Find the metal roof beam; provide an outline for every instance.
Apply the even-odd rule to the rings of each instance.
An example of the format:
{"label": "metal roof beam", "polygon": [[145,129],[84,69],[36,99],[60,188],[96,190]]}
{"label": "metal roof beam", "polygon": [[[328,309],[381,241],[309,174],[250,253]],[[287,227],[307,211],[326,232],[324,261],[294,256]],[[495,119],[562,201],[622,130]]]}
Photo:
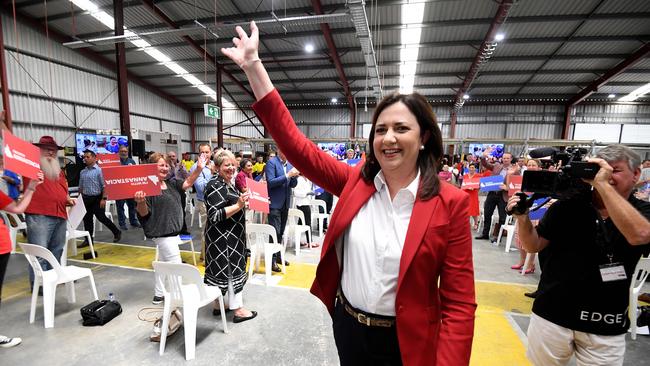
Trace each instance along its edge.
{"label": "metal roof beam", "polygon": [[[344,68],[339,56],[339,51],[336,46],[330,30],[329,24],[321,22],[320,27],[328,47],[329,51],[331,57],[342,85],[345,96],[349,105],[351,122],[350,126],[350,137],[354,137],[356,129],[356,120],[354,100],[351,92],[349,83],[346,77]],[[315,13],[318,15],[324,14],[320,0],[312,0],[311,2]]]}
{"label": "metal roof beam", "polygon": [[[190,111],[191,107],[176,97],[162,91],[157,87],[142,79],[131,72],[127,72],[128,79],[141,86],[147,90],[180,107]],[[117,72],[117,67],[115,63],[89,49],[79,49],[74,51],[113,72]],[[17,11],[16,16],[18,21],[45,35],[45,24],[36,20],[36,19]],[[68,36],[52,28],[48,29],[50,39],[60,43],[71,41],[72,39]],[[2,9],[8,16],[13,17],[11,11],[11,7],[3,7]]]}
{"label": "metal roof beam", "polygon": [[[532,16],[512,17],[508,18],[508,24],[522,24],[546,22],[570,22],[587,20],[634,19],[645,19],[650,18],[650,12],[636,12],[632,13],[612,13],[594,14],[590,16],[585,14],[542,16]],[[422,23],[422,28],[437,28],[442,27],[465,26],[488,25],[492,23],[493,18],[480,18],[478,19],[462,19],[435,21]],[[217,17],[217,22],[226,26],[228,22],[235,22],[268,18],[269,12],[257,12],[246,14],[240,14]],[[294,32],[289,28],[289,34],[279,33],[269,34],[267,39],[278,39],[289,38],[293,36],[300,36],[306,32],[302,30]],[[382,24],[380,31],[402,30],[405,26],[399,22],[394,24]],[[164,27],[166,24],[153,24],[129,28],[135,32]],[[311,14],[308,8],[287,9],[287,16]],[[331,29],[331,34],[351,34],[355,32],[353,27]],[[194,19],[188,19],[175,22],[180,27],[194,25]],[[63,14],[48,16],[48,21],[69,17],[71,13],[67,12]],[[326,13],[344,8],[342,5],[324,6],[323,9],[328,9]],[[210,24],[214,22],[214,17],[198,19],[201,23]],[[82,39],[97,36],[99,33],[87,33],[78,35]]]}
{"label": "metal roof beam", "polygon": [[[455,108],[458,109],[462,108],[464,101],[463,97],[474,81],[484,60],[487,49],[494,46],[495,37],[501,26],[505,21],[508,16],[509,10],[513,4],[513,0],[503,0],[500,4],[487,32],[481,45],[478,50],[466,75],[461,87],[458,89],[455,100]],[[453,138],[455,136],[449,136]]]}
{"label": "metal roof beam", "polygon": [[637,50],[631,55],[595,80],[569,101],[569,107],[579,103],[598,90],[602,86],[608,83],[613,86],[615,83],[609,83],[613,78],[624,72],[650,54],[650,43],[647,43]]}

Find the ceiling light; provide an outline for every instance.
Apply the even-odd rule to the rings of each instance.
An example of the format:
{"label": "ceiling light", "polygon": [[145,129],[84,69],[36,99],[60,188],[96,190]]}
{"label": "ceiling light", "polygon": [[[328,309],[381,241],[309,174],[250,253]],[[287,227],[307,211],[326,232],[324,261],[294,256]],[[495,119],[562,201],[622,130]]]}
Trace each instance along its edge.
{"label": "ceiling light", "polygon": [[650,92],[650,83],[648,83],[636,89],[627,95],[619,99],[619,101],[623,102],[627,102],[634,101],[639,98]]}
{"label": "ceiling light", "polygon": [[331,103],[337,103],[338,102],[337,98],[331,98]]}
{"label": "ceiling light", "polygon": [[468,94],[464,94],[463,97],[464,100],[468,100],[470,97],[470,95]]}
{"label": "ceiling light", "polygon": [[608,95],[608,99],[609,97],[611,99],[617,97],[615,96],[617,95],[612,93]]}
{"label": "ceiling light", "polygon": [[503,33],[497,33],[495,37],[495,41],[500,41],[504,40],[505,36]]}
{"label": "ceiling light", "polygon": [[305,47],[305,51],[308,53],[312,53],[314,50],[314,45],[312,44],[307,44]]}
{"label": "ceiling light", "polygon": [[406,3],[401,6],[401,22],[404,26],[400,35],[401,46],[400,53],[400,79],[399,92],[403,94],[408,94],[412,93],[414,84],[418,58],[419,54],[419,47],[421,36],[422,24],[425,4],[422,2],[418,3]]}

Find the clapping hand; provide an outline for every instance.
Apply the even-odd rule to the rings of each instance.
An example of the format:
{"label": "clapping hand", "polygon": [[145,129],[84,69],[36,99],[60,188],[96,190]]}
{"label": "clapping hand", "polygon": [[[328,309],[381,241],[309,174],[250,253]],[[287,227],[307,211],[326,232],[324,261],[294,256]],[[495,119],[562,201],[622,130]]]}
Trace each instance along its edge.
{"label": "clapping hand", "polygon": [[235,47],[221,48],[221,52],[237,64],[240,68],[244,69],[249,66],[254,62],[260,60],[258,55],[259,37],[259,31],[254,21],[251,21],[250,27],[251,31],[250,38],[245,32],[242,27],[238,26],[235,29],[239,37],[234,37],[233,40]]}

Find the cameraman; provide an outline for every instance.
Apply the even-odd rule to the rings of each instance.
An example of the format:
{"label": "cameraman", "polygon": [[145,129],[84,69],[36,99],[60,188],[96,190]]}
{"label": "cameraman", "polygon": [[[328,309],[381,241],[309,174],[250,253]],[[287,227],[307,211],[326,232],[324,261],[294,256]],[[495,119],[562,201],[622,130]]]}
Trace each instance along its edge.
{"label": "cameraman", "polygon": [[[625,334],[629,325],[627,314],[629,286],[637,263],[642,254],[647,254],[650,250],[650,203],[640,201],[631,194],[640,173],[640,157],[628,147],[621,145],[610,145],[598,152],[597,158],[588,160],[601,166],[594,180],[587,181],[593,186],[591,199],[577,198],[561,200],[551,206],[535,231],[527,214],[517,215],[520,239],[525,251],[532,253],[544,251],[545,258],[537,297],[534,302],[528,333],[528,358],[536,365],[565,365],[575,352],[578,365],[622,365],[625,351]],[[514,195],[508,202],[507,208],[510,212],[520,199]]]}

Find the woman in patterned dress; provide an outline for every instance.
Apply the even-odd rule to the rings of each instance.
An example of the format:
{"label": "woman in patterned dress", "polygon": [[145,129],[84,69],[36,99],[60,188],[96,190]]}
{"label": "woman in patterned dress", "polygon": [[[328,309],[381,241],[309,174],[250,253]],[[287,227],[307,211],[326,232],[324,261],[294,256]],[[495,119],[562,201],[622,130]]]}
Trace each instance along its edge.
{"label": "woman in patterned dress", "polygon": [[[257,316],[257,312],[248,310],[243,307],[242,291],[247,278],[245,249],[246,245],[245,216],[245,208],[248,202],[248,193],[240,194],[232,183],[233,177],[236,172],[236,161],[234,155],[228,151],[223,151],[214,158],[217,172],[206,185],[204,197],[208,215],[205,233],[206,250],[204,282],[209,285],[218,286],[223,294],[228,293],[229,309],[234,311],[234,322],[237,323],[252,319]],[[212,314],[219,315],[219,310],[215,309]]]}

